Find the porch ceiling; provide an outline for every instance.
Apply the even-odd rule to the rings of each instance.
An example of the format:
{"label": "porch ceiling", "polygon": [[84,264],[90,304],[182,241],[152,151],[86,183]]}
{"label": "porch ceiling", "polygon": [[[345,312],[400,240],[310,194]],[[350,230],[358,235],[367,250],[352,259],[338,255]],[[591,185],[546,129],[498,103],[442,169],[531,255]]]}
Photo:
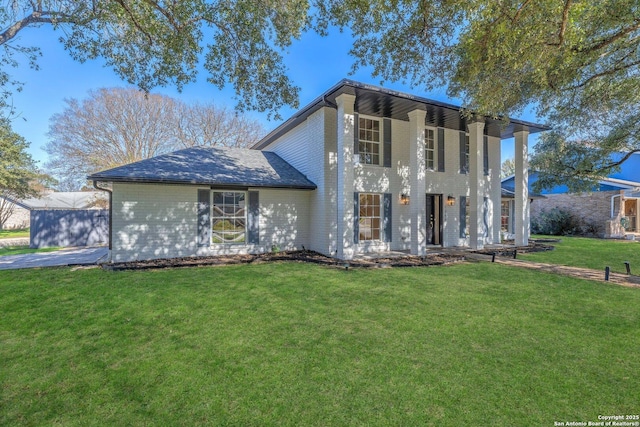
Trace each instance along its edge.
{"label": "porch ceiling", "polygon": [[[356,102],[355,106],[357,113],[380,117],[389,117],[399,120],[408,121],[407,113],[416,109],[427,111],[425,125],[466,131],[467,120],[461,117],[461,107],[409,94],[345,79],[324,93],[271,132],[264,138],[251,148],[258,149],[263,149],[279,137],[295,127],[320,108],[325,107],[336,108],[336,97],[342,94],[356,95]],[[528,129],[531,134],[551,129],[544,125],[513,119],[507,124],[502,120],[485,117],[485,134],[503,139],[512,138],[517,131]]]}

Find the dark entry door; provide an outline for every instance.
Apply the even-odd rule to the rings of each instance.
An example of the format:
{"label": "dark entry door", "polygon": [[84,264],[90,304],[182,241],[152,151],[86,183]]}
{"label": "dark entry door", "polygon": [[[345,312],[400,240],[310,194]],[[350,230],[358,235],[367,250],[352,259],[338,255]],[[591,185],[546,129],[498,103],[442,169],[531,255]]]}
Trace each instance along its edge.
{"label": "dark entry door", "polygon": [[427,245],[442,245],[442,194],[426,194],[426,210],[427,220],[426,229]]}

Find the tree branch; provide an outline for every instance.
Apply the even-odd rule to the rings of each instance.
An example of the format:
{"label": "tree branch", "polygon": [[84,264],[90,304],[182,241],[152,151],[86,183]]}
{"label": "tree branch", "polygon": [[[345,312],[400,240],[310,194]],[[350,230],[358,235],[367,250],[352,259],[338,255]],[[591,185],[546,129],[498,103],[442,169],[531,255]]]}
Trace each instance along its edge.
{"label": "tree branch", "polygon": [[582,53],[598,50],[635,31],[640,29],[640,19],[636,19],[636,24],[629,27],[623,29],[617,33],[610,37],[602,40],[596,44],[589,47],[583,48],[574,48],[573,50],[577,52]]}
{"label": "tree branch", "polygon": [[133,24],[143,35],[147,37],[149,44],[149,45],[153,45],[153,39],[152,37],[138,22],[130,8],[127,5],[124,0],[116,0],[117,3],[121,5],[124,10],[129,16],[130,17]]}
{"label": "tree branch", "polygon": [[531,0],[525,0],[521,6],[518,9],[515,15],[512,19],[513,24],[514,23],[519,19],[523,9],[529,4]]}
{"label": "tree branch", "polygon": [[572,0],[566,0],[564,5],[562,19],[560,29],[558,35],[558,42],[548,44],[551,46],[561,46],[564,41],[564,37],[566,32],[569,15],[569,10],[572,4]]}

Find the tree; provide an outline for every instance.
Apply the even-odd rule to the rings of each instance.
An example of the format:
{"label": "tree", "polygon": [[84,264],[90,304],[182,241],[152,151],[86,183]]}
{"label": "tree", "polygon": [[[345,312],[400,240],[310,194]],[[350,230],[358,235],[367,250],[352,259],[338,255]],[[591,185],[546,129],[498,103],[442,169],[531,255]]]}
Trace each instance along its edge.
{"label": "tree", "polygon": [[202,60],[209,74],[208,81],[220,88],[230,83],[235,87],[239,110],[252,109],[274,113],[283,105],[297,106],[298,88],[294,86],[287,76],[281,52],[295,39],[299,37],[307,22],[308,0],[285,0],[262,2],[216,0],[212,1],[198,0],[164,1],[158,0],[14,0],[5,2],[0,9],[0,45],[3,49],[0,78],[4,93],[2,98],[6,107],[10,84],[17,85],[7,69],[19,65],[15,57],[26,56],[31,66],[37,68],[37,60],[40,52],[37,46],[21,46],[18,41],[20,31],[48,24],[62,31],[60,39],[73,58],[80,61],[102,57],[121,78],[147,92],[155,87],[173,84],[180,89],[185,84],[195,80],[197,66]]}
{"label": "tree", "polygon": [[[351,53],[357,58],[355,67],[371,67],[374,75],[386,80],[405,81],[428,90],[441,85],[448,85],[448,94],[465,100],[466,110],[498,117],[506,117],[521,112],[529,103],[535,103],[539,115],[548,119],[555,130],[545,141],[565,141],[563,156],[557,156],[553,169],[569,168],[561,179],[593,180],[607,173],[629,154],[640,150],[640,59],[638,52],[640,41],[640,3],[636,0],[611,0],[591,1],[569,0],[513,0],[489,2],[480,0],[418,1],[404,0],[386,1],[330,0],[319,6],[319,17],[315,24],[319,31],[325,31],[331,25],[350,28],[356,38]],[[540,163],[535,156],[531,164],[543,172],[541,165],[552,167],[554,145],[543,144],[536,152],[546,154]]]}
{"label": "tree", "polygon": [[38,176],[33,160],[27,151],[28,145],[24,138],[12,131],[10,124],[6,119],[0,121],[0,230],[4,225],[13,212],[15,205],[12,201],[17,200],[36,195],[37,191],[32,183]]}
{"label": "tree", "polygon": [[64,111],[53,116],[50,121],[49,140],[44,149],[49,155],[49,161],[45,166],[61,183],[61,187],[68,190],[80,188],[86,181],[85,177],[94,172],[141,160],[182,148],[194,146],[233,146],[240,147],[252,145],[260,139],[264,132],[262,126],[257,122],[223,108],[218,108],[211,104],[201,104],[189,105],[167,96],[156,94],[147,94],[132,88],[105,88],[89,92],[88,98],[83,100],[67,99]]}
{"label": "tree", "polygon": [[501,165],[501,172],[500,177],[502,178],[506,178],[511,176],[515,174],[515,162],[513,158],[508,158],[503,161]]}

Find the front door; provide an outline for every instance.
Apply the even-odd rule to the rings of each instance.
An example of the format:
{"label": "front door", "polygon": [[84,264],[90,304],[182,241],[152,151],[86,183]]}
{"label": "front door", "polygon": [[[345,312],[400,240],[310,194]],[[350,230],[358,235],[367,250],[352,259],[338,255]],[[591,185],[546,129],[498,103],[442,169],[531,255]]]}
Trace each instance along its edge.
{"label": "front door", "polygon": [[626,231],[633,232],[637,232],[637,199],[629,199],[625,201],[625,216],[627,217],[628,223],[627,228],[626,226]]}
{"label": "front door", "polygon": [[426,214],[427,218],[426,229],[427,245],[442,245],[442,194],[426,194]]}

